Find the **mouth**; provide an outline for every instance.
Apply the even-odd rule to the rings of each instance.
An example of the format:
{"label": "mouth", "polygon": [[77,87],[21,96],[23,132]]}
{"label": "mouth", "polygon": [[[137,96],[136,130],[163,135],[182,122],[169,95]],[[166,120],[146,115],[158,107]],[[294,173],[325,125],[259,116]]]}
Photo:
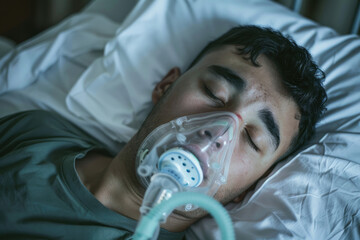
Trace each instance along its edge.
{"label": "mouth", "polygon": [[198,160],[203,173],[204,179],[208,178],[207,177],[208,168],[208,163],[209,157],[207,153],[202,151],[201,151],[200,147],[194,144],[187,144],[189,145],[184,145],[180,147],[193,154],[197,159]]}

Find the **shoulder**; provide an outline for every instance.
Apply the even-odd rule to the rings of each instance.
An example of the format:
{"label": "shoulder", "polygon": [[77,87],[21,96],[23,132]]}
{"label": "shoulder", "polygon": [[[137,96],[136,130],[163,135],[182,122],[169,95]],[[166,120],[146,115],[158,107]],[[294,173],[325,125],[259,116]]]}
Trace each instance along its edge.
{"label": "shoulder", "polygon": [[0,126],[1,132],[12,132],[25,133],[29,131],[37,130],[41,130],[49,134],[54,132],[50,130],[74,130],[76,127],[70,122],[59,115],[55,113],[42,110],[30,110],[32,111],[27,111],[15,113],[4,117],[0,119]]}
{"label": "shoulder", "polygon": [[31,111],[26,111],[14,113],[0,118],[0,126],[5,125],[24,124],[22,125],[26,126],[30,123],[30,126],[39,125],[45,122],[47,122],[47,120],[57,120],[57,114],[50,112],[42,110],[29,110]]}
{"label": "shoulder", "polygon": [[76,139],[93,144],[99,145],[94,139],[85,132],[58,114],[42,110],[33,110],[11,114],[0,119],[0,145],[10,145],[39,140],[48,141],[55,139],[63,139],[64,141],[69,140]]}

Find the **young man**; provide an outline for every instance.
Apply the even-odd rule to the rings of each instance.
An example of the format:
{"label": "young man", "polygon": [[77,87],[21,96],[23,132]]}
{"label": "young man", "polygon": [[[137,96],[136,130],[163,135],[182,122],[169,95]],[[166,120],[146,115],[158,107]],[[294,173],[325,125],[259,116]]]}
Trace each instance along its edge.
{"label": "young man", "polygon": [[[239,115],[244,127],[240,134],[231,159],[227,182],[219,188],[214,197],[223,204],[241,200],[247,189],[263,176],[272,165],[294,151],[310,138],[313,133],[315,124],[323,112],[326,94],[321,84],[324,75],[313,62],[308,52],[280,34],[271,30],[252,26],[233,28],[218,39],[210,43],[199,55],[183,75],[178,68],[173,68],[156,86],[152,94],[152,98],[155,106],[137,133],[115,157],[106,153],[106,147],[92,139],[88,135],[55,114],[39,111],[19,113],[0,119],[0,143],[2,147],[0,153],[1,182],[0,207],[2,223],[0,233],[9,239],[16,238],[112,239],[117,238],[126,239],[132,235],[140,215],[139,211],[145,190],[136,177],[136,168],[135,159],[140,145],[155,128],[176,118],[193,114],[226,111]],[[207,213],[199,210],[188,212],[177,211],[170,215],[160,233],[160,239],[177,239],[182,237],[182,232]]]}

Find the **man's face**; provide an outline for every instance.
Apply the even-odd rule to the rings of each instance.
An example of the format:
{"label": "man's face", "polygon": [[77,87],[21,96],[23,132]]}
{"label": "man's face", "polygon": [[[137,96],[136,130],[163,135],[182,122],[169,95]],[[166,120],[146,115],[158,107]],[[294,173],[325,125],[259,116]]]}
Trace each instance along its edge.
{"label": "man's face", "polygon": [[[216,199],[225,204],[237,198],[269,169],[273,163],[287,151],[293,137],[297,134],[299,122],[298,117],[299,113],[295,102],[287,95],[281,84],[280,77],[272,63],[265,56],[261,56],[257,59],[261,67],[254,67],[251,62],[236,54],[234,46],[227,46],[209,53],[202,58],[196,65],[180,76],[173,70],[164,78],[154,91],[153,96],[156,106],[142,127],[149,132],[158,126],[181,116],[217,111],[229,111],[241,115],[244,122],[244,127],[240,134],[231,160],[228,179],[215,195]],[[171,83],[171,88],[167,88]]]}

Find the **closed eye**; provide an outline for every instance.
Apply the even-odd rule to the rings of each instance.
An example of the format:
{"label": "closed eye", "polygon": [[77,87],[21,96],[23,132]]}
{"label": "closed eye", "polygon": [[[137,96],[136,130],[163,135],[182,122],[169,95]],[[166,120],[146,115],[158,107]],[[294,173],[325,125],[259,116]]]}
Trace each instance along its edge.
{"label": "closed eye", "polygon": [[204,86],[204,90],[207,95],[208,96],[214,101],[218,104],[221,104],[222,106],[225,105],[224,101],[219,98],[214,94],[213,93],[205,84]]}
{"label": "closed eye", "polygon": [[246,135],[247,140],[251,147],[257,152],[261,151],[260,150],[253,141],[247,129],[245,129]]}

